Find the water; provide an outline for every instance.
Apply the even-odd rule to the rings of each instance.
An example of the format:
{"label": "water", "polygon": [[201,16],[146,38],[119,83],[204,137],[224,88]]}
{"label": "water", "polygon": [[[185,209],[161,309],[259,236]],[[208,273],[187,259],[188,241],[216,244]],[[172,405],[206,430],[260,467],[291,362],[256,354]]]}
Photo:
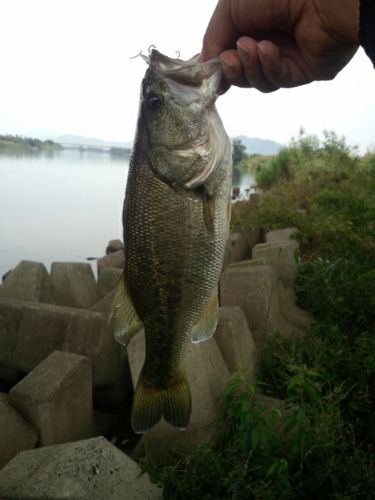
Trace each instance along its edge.
{"label": "water", "polygon": [[[104,255],[107,244],[110,239],[122,238],[122,207],[128,170],[128,159],[121,157],[114,157],[107,153],[83,152],[65,150],[48,155],[44,154],[30,156],[0,155],[0,279],[5,272],[14,267],[23,259],[43,262],[50,271],[50,264],[55,261],[76,261],[87,262],[87,257],[100,257]],[[253,181],[252,177],[244,176],[238,183],[243,188],[249,188]],[[93,269],[96,270],[96,263],[92,262]]]}
{"label": "water", "polygon": [[114,157],[106,153],[92,153],[66,150],[48,155],[19,156],[13,155],[0,155],[0,278],[8,270],[17,265],[20,260],[25,259],[43,262],[49,271],[52,261],[86,261],[86,257],[99,257],[103,255],[109,239],[122,238],[122,210],[128,167],[128,159]]}

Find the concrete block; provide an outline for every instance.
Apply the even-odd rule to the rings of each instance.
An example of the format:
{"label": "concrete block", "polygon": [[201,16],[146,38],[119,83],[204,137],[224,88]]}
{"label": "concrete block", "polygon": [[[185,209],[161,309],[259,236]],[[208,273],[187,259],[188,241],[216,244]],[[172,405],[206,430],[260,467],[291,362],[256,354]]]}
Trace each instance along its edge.
{"label": "concrete block", "polygon": [[116,448],[103,437],[99,437],[86,440],[52,446],[20,453],[0,472],[0,497],[9,499],[58,500],[64,499],[85,500],[162,500],[162,492],[160,488],[152,484],[147,474],[142,474],[139,466],[129,457]]}
{"label": "concrete block", "polygon": [[293,294],[289,293],[290,289],[284,287],[280,280],[278,283],[280,312],[283,318],[290,324],[295,328],[293,329],[301,332],[301,334],[310,332],[313,323],[313,319],[312,315],[308,312],[302,309],[296,305]]}
{"label": "concrete block", "polygon": [[268,332],[277,329],[279,314],[279,304],[277,290],[277,280],[273,268],[269,265],[265,264],[263,260],[251,260],[229,266],[221,276],[220,285],[220,297],[222,306],[239,306],[245,314],[250,330],[252,333],[257,348],[261,347]]}
{"label": "concrete block", "polygon": [[290,241],[297,232],[297,228],[293,227],[289,227],[291,228],[287,228],[271,231],[266,233],[266,242],[272,244],[276,244],[288,241]]}
{"label": "concrete block", "polygon": [[123,250],[118,250],[118,251],[111,253],[108,255],[97,260],[97,264],[98,274],[99,276],[103,268],[107,267],[124,269],[125,263],[125,254]]}
{"label": "concrete block", "polygon": [[229,307],[219,307],[219,319],[217,328],[215,332],[215,338],[222,355],[231,374],[237,371],[246,370],[250,378],[254,378],[256,369],[256,362],[257,356],[256,347],[251,333],[248,326],[245,314],[239,306],[233,306]]}
{"label": "concrete block", "polygon": [[117,286],[124,270],[117,268],[104,267],[101,271],[98,278],[98,283],[101,293],[103,297],[112,291],[116,289]]}
{"label": "concrete block", "polygon": [[51,267],[51,280],[55,298],[55,302],[57,305],[87,309],[91,308],[94,304],[98,302],[102,296],[98,284],[97,284],[90,264],[86,263],[54,262]]}
{"label": "concrete block", "polygon": [[[189,344],[186,350],[185,363],[192,399],[192,412],[190,424],[185,430],[180,430],[169,425],[163,420],[148,432],[143,435],[133,456],[138,457],[142,456],[143,450],[147,448],[147,455],[150,460],[157,464],[167,463],[171,454],[178,452],[184,453],[190,451],[198,445],[210,440],[216,431],[216,423],[218,418],[221,398],[230,375],[214,337],[209,340],[198,344]],[[134,388],[143,364],[145,351],[144,344],[144,332],[137,334],[128,345],[128,355]]]}
{"label": "concrete block", "polygon": [[226,243],[223,268],[227,267],[229,265],[234,262],[242,261],[250,257],[251,251],[247,240],[243,233],[239,232],[230,234]]}
{"label": "concrete block", "polygon": [[26,421],[23,418],[11,405],[6,394],[0,392],[0,469],[14,457],[18,452],[34,448],[38,438],[37,434],[33,427]]}
{"label": "concrete block", "polygon": [[4,283],[6,280],[10,275],[13,269],[11,269],[7,271],[2,277],[2,282]]}
{"label": "concrete block", "polygon": [[54,299],[49,275],[44,265],[40,263],[23,260],[8,275],[4,283],[0,288],[0,296],[39,302],[53,303]]}
{"label": "concrete block", "polygon": [[108,318],[110,314],[112,309],[112,305],[115,294],[115,290],[113,290],[113,291],[104,296],[102,299],[91,308],[92,311],[101,313],[102,314],[106,317]]}
{"label": "concrete block", "polygon": [[243,228],[243,233],[248,243],[250,249],[252,249],[256,244],[260,243],[262,235],[262,232],[260,228],[255,228],[249,229]]}
{"label": "concrete block", "polygon": [[120,362],[120,345],[115,341],[107,319],[100,313],[39,303],[0,298],[0,364],[6,367],[25,372],[29,372],[55,350],[71,352],[87,356],[92,364],[94,385],[107,385],[112,384],[116,381],[119,374]]}
{"label": "concrete block", "polygon": [[117,251],[124,250],[124,246],[123,242],[119,239],[112,239],[114,240],[110,240],[106,248],[106,255],[108,255]]}
{"label": "concrete block", "polygon": [[128,358],[126,349],[124,346],[120,346],[121,350],[121,357],[119,374],[114,384],[106,386],[102,386],[94,387],[94,394],[93,392],[95,407],[106,410],[107,411],[116,411],[121,410],[129,405],[133,392],[133,387]]}
{"label": "concrete block", "polygon": [[253,259],[261,258],[266,260],[274,269],[278,278],[280,279],[285,287],[292,287],[297,273],[296,256],[298,253],[298,246],[297,242],[293,240],[286,241],[275,243],[269,243],[257,244],[253,249]]}
{"label": "concrete block", "polygon": [[93,428],[93,411],[91,366],[88,358],[74,354],[58,351],[54,351],[19,383],[10,390],[9,400],[13,407],[38,431],[38,446],[46,446],[85,438],[91,435]]}

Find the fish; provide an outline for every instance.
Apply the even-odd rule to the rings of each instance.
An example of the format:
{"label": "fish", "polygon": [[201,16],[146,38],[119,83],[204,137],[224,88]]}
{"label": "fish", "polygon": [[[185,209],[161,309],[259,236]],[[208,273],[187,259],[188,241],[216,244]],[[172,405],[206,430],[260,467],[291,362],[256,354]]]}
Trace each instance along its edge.
{"label": "fish", "polygon": [[197,343],[208,339],[214,334],[218,319],[218,284],[230,222],[232,171],[231,145],[215,106],[223,78],[218,58],[201,63],[196,56],[188,60],[167,57],[154,48],[145,59],[149,66],[142,81],[136,134],[129,167],[123,211],[125,268],[114,298],[111,319],[116,340],[125,346],[143,326],[145,333],[145,360],[136,387],[132,405],[131,424],[135,433],[147,432],[163,418],[171,425],[184,430],[189,424],[192,408],[191,394],[184,365],[184,353],[189,342]]}

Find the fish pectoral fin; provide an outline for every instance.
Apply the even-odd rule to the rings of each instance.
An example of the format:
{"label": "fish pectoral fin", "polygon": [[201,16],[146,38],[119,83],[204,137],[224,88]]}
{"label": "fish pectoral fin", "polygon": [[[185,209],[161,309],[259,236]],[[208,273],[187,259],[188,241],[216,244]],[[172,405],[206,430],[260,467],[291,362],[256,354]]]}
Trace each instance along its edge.
{"label": "fish pectoral fin", "polygon": [[170,424],[181,429],[185,429],[189,423],[191,414],[191,395],[185,373],[181,371],[173,384],[165,388],[156,388],[152,386],[152,381],[147,379],[142,372],[138,381],[133,401],[131,420],[132,429],[136,433],[143,433],[149,430],[159,422],[162,417]]}
{"label": "fish pectoral fin", "polygon": [[192,343],[198,343],[207,340],[212,337],[216,329],[218,321],[218,310],[219,306],[218,299],[218,291],[216,287],[209,302],[205,308],[200,315],[193,328],[190,334],[190,339]]}
{"label": "fish pectoral fin", "polygon": [[125,280],[125,276],[123,272],[118,285],[112,304],[112,309],[109,320],[112,323],[114,336],[117,342],[126,346],[134,335],[143,327],[142,323],[135,309],[128,289]]}

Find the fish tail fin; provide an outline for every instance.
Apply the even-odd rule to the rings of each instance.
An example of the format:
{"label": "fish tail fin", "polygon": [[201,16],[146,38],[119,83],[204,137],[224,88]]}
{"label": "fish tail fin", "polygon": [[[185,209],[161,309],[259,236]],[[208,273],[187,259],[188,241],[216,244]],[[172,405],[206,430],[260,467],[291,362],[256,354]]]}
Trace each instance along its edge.
{"label": "fish tail fin", "polygon": [[191,395],[187,379],[185,373],[181,371],[170,386],[163,388],[157,388],[141,373],[134,396],[131,420],[131,424],[135,433],[142,433],[147,431],[157,424],[162,417],[170,424],[183,430],[189,424],[191,412]]}

